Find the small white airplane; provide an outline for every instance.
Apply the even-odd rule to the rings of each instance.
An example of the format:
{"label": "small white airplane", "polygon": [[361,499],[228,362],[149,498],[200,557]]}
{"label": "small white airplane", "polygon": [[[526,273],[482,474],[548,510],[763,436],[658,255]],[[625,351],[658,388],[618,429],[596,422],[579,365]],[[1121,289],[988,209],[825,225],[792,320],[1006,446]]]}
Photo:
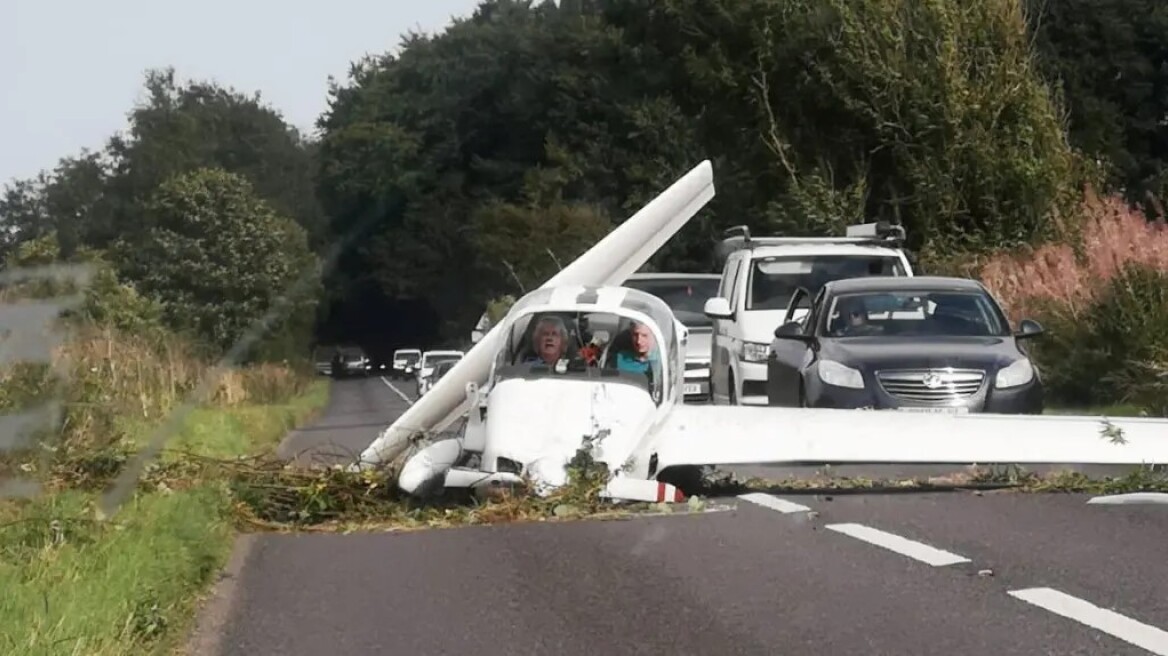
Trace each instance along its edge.
{"label": "small white airplane", "polygon": [[[365,450],[357,466],[390,462],[409,447],[431,442],[407,459],[397,477],[400,490],[422,496],[441,488],[470,488],[477,491],[529,481],[543,495],[566,483],[568,462],[586,445],[595,461],[605,463],[613,474],[603,495],[616,500],[681,501],[684,492],[665,482],[669,474],[709,465],[775,464],[800,465],[845,464],[1168,464],[1168,419],[1113,418],[1109,427],[1097,416],[1035,416],[839,410],[766,407],[686,405],[682,388],[687,331],[661,298],[620,285],[713,196],[712,172],[705,161],[539,289],[523,296],[459,363]],[[467,428],[457,437],[433,441],[432,436],[467,415]],[[636,354],[648,343],[653,347],[647,365]]]}
{"label": "small white airplane", "polygon": [[[691,477],[704,465],[763,464],[842,464],[846,463],[983,464],[1130,464],[1168,462],[1168,420],[1128,419],[1112,422],[1124,429],[1126,444],[1116,445],[1100,436],[1100,417],[929,414],[735,406],[684,405],[683,386],[686,331],[661,298],[627,287],[561,286],[534,291],[519,300],[500,324],[503,336],[492,361],[486,386],[466,385],[469,420],[462,436],[433,442],[408,460],[399,474],[398,487],[411,494],[424,495],[442,488],[469,488],[478,491],[533,482],[537,493],[545,494],[567,482],[567,464],[587,445],[595,461],[605,463],[614,475],[602,495],[618,500],[681,501],[685,492],[665,481]],[[636,346],[651,346],[644,361],[638,361]]]}

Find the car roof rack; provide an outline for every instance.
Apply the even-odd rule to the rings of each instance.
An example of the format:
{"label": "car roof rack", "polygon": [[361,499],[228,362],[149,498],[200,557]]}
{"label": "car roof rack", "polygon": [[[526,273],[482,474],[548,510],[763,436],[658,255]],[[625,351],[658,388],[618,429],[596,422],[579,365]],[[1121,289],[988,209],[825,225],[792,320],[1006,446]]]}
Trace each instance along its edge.
{"label": "car roof rack", "polygon": [[906,233],[903,226],[885,221],[847,226],[845,235],[834,237],[753,237],[747,225],[739,225],[726,229],[719,249],[723,260],[734,251],[769,246],[812,244],[840,244],[873,245],[900,248],[906,239]]}

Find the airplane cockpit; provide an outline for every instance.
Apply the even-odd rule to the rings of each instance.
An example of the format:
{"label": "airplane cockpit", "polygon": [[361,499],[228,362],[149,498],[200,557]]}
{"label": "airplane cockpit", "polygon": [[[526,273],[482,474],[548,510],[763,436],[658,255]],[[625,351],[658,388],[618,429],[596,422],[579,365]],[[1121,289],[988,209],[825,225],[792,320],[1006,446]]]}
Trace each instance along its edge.
{"label": "airplane cockpit", "polygon": [[493,374],[496,381],[517,378],[530,379],[580,379],[633,384],[645,389],[657,403],[669,396],[678,383],[666,379],[675,373],[670,358],[676,356],[678,345],[673,316],[662,300],[642,292],[620,288],[605,288],[623,294],[624,302],[609,312],[596,308],[596,303],[580,303],[580,308],[560,310],[549,302],[531,303],[529,307],[514,307],[504,322],[507,326],[505,340],[496,357]]}

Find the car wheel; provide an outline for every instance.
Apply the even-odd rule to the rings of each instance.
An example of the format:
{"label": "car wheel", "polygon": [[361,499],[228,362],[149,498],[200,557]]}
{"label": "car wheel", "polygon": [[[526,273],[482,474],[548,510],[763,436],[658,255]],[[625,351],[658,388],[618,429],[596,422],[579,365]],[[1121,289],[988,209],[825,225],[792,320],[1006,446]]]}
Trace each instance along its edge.
{"label": "car wheel", "polygon": [[735,379],[731,372],[728,376],[729,385],[728,392],[729,405],[738,405],[736,391]]}

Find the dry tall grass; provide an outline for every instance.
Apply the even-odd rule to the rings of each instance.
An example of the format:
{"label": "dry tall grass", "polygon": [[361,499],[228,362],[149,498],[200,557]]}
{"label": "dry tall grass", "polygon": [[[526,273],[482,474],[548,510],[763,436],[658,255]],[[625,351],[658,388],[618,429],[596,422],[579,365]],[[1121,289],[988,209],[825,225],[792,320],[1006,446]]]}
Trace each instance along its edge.
{"label": "dry tall grass", "polygon": [[1126,265],[1142,265],[1158,271],[1168,272],[1168,229],[1162,221],[1150,222],[1144,214],[1118,197],[1101,197],[1089,192],[1079,209],[1081,243],[1050,243],[1017,252],[997,254],[983,263],[976,275],[1002,303],[1012,320],[1039,315],[1055,306],[1072,318],[1081,317],[1107,286]]}
{"label": "dry tall grass", "polygon": [[179,337],[169,335],[149,336],[130,335],[107,328],[84,327],[56,351],[52,368],[19,367],[0,374],[0,401],[13,397],[8,409],[27,405],[26,400],[56,397],[64,402],[64,419],[57,441],[64,450],[72,453],[98,451],[122,441],[126,427],[147,425],[163,420],[178,405],[192,398],[199,386],[210,381],[210,393],[203,404],[220,407],[283,402],[304,391],[313,379],[303,371],[289,366],[270,364],[234,369],[216,369],[210,357]]}
{"label": "dry tall grass", "polygon": [[1014,323],[1024,318],[1038,318],[1050,333],[1033,344],[1032,354],[1040,365],[1054,402],[1073,405],[1108,405],[1127,402],[1159,415],[1168,412],[1164,392],[1168,387],[1168,261],[1168,229],[1162,219],[1152,222],[1139,210],[1116,197],[1101,198],[1089,193],[1080,207],[1079,215],[1063,240],[1012,253],[997,253],[968,267],[967,271],[980,278],[1002,303]]}

